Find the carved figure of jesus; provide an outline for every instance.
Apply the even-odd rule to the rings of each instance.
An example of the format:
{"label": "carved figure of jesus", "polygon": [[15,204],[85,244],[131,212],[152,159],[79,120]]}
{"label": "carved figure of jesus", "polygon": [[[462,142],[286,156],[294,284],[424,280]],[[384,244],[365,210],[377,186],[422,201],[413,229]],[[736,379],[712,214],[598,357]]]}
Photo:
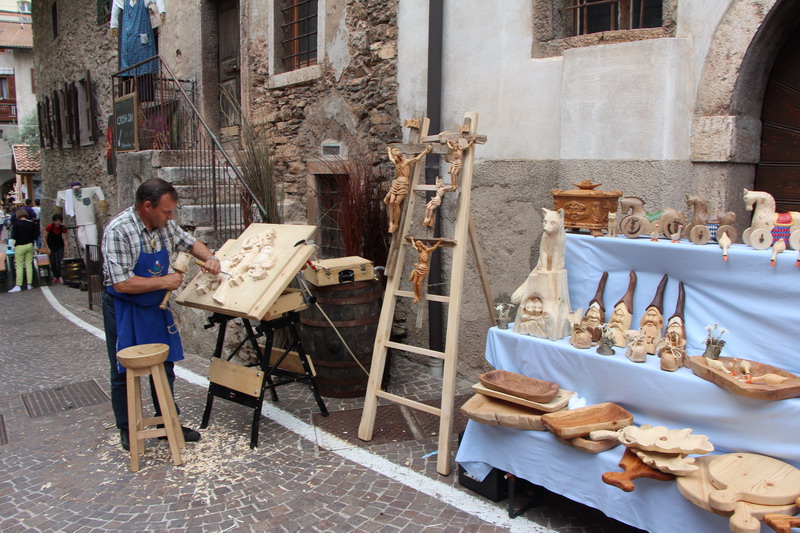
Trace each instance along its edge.
{"label": "carved figure of jesus", "polygon": [[416,241],[410,236],[413,247],[418,251],[418,258],[407,281],[413,281],[415,298],[412,303],[415,304],[422,300],[423,283],[429,272],[429,263],[432,252],[438,248],[442,243],[441,238],[433,247],[426,247],[424,243],[420,241]]}
{"label": "carved figure of jesus", "polygon": [[428,144],[421,153],[413,158],[407,159],[403,153],[397,148],[387,148],[389,158],[396,167],[397,177],[393,180],[389,191],[384,198],[384,202],[388,208],[389,228],[389,233],[394,233],[397,229],[399,225],[402,212],[402,205],[409,191],[410,185],[410,175],[413,164],[419,161],[432,150],[432,146]]}
{"label": "carved figure of jesus", "polygon": [[441,205],[445,193],[453,189],[445,185],[444,181],[439,176],[436,179],[436,194],[426,205],[425,217],[422,223],[423,226],[432,227],[434,226],[435,216],[436,212]]}
{"label": "carved figure of jesus", "polygon": [[462,137],[455,141],[446,141],[447,145],[452,151],[452,152],[449,156],[451,164],[448,172],[450,175],[451,187],[454,191],[458,186],[460,173],[463,165],[463,152],[473,144],[473,140],[468,140]]}

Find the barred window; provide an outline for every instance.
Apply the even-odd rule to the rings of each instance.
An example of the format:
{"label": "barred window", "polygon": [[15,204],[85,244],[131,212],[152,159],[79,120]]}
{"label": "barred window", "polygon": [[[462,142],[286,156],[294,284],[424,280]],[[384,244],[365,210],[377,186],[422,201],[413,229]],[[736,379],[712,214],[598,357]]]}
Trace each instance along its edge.
{"label": "barred window", "polygon": [[317,0],[285,0],[281,9],[280,40],[282,52],[281,64],[284,72],[290,71],[317,64],[317,24],[318,4]]}
{"label": "barred window", "polygon": [[573,36],[609,31],[660,27],[663,25],[662,0],[566,0],[561,4],[567,4],[559,9],[562,15],[565,29]]}

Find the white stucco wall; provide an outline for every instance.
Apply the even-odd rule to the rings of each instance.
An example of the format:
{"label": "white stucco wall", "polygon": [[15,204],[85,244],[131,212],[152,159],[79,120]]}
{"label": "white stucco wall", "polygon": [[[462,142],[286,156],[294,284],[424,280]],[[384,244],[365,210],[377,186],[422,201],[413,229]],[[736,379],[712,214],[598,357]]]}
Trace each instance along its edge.
{"label": "white stucco wall", "polygon": [[[531,58],[533,6],[531,0],[505,0],[501,10],[495,1],[463,0],[445,5],[442,127],[447,128],[459,123],[464,110],[479,111],[481,132],[489,136],[489,142],[476,153],[478,159],[563,159],[678,160],[690,157],[690,132],[697,87],[712,35],[732,0],[706,0],[702,2],[679,2],[677,37],[569,49],[560,57],[536,60]],[[400,0],[398,69],[401,118],[416,116],[424,111],[427,62],[428,3],[424,0]]]}
{"label": "white stucco wall", "polygon": [[563,73],[561,84],[561,133],[562,145],[560,159],[622,159],[667,160],[688,158],[693,94],[689,43],[687,39],[656,39],[633,42],[578,48],[565,51]]}

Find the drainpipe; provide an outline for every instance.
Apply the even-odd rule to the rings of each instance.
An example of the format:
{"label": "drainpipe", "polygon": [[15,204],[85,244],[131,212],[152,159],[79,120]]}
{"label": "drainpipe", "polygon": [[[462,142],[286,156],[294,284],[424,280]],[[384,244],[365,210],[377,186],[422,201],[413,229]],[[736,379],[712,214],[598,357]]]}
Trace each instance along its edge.
{"label": "drainpipe", "polygon": [[[436,133],[441,131],[442,76],[443,48],[443,0],[431,0],[429,4],[427,102],[426,101],[427,116],[430,122],[429,132]],[[428,301],[429,329],[429,348],[436,351],[444,351],[443,331],[444,327],[443,307],[442,302]],[[441,294],[442,272],[441,251],[434,253],[429,264],[428,290],[429,294]],[[439,172],[440,155],[430,155],[426,157],[426,184],[435,184],[435,179]],[[435,358],[431,360],[430,375],[440,379],[443,375],[443,360]],[[434,235],[441,236],[441,216],[436,216]],[[436,193],[428,192],[428,201]]]}

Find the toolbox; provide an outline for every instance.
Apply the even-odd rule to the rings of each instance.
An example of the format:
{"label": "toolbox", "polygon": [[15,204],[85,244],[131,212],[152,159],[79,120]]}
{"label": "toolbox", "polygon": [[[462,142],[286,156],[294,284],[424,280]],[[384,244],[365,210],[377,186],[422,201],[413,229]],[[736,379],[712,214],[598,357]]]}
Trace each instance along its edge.
{"label": "toolbox", "polygon": [[374,279],[373,262],[358,256],[349,256],[338,258],[321,260],[317,261],[310,261],[309,266],[302,271],[306,280],[316,286],[320,287],[339,284],[370,280]]}

